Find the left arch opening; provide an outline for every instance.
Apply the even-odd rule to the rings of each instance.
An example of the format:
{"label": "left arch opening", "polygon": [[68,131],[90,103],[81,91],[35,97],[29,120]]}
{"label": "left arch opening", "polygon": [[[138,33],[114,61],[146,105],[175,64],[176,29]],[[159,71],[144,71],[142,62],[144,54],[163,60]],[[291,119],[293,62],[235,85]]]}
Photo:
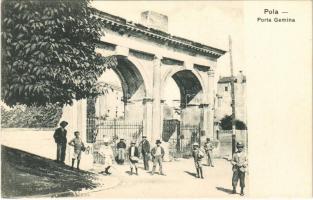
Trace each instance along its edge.
{"label": "left arch opening", "polygon": [[[117,55],[116,57],[119,64],[114,68],[108,69],[99,77],[98,81],[108,85],[113,89],[108,89],[107,93],[98,97],[97,98],[94,103],[95,110],[94,117],[106,120],[119,119],[126,120],[139,121],[143,120],[143,116],[144,112],[142,105],[142,101],[146,94],[146,90],[144,81],[142,76],[136,66],[126,57]],[[93,106],[89,106],[90,108]]]}

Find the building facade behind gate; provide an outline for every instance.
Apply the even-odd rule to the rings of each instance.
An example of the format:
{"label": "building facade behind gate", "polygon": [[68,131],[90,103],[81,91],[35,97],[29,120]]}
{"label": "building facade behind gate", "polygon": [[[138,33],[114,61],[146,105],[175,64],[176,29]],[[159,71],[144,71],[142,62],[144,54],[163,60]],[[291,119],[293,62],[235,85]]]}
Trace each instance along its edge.
{"label": "building facade behind gate", "polygon": [[[153,142],[157,139],[162,139],[162,134],[166,109],[164,89],[167,82],[172,78],[176,83],[180,92],[180,117],[179,122],[187,126],[193,126],[198,125],[202,138],[207,137],[214,138],[213,129],[214,115],[213,110],[214,96],[213,92],[214,78],[217,60],[220,56],[224,55],[225,51],[182,38],[171,35],[167,32],[167,17],[163,15],[152,12],[146,12],[142,14],[143,24],[137,24],[115,16],[94,9],[95,13],[94,17],[99,18],[102,22],[105,35],[101,38],[101,42],[97,46],[97,52],[104,56],[116,56],[118,65],[113,69],[118,76],[122,84],[123,99],[124,105],[124,121],[142,121],[142,135],[146,135],[149,141]],[[83,139],[87,140],[87,100],[76,101],[72,106],[65,107],[62,119],[69,121],[69,131],[79,130],[82,133]]]}

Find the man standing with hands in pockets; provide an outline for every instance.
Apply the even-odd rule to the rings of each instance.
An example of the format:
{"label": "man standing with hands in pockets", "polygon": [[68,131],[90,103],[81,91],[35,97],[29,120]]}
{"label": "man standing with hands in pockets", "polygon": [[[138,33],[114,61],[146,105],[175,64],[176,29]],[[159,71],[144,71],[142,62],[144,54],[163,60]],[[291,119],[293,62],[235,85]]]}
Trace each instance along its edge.
{"label": "man standing with hands in pockets", "polygon": [[151,151],[152,158],[153,162],[153,168],[151,174],[151,175],[155,175],[154,174],[156,167],[156,165],[159,164],[160,175],[164,175],[162,171],[162,165],[163,159],[165,152],[163,147],[159,145],[162,143],[160,142],[162,141],[158,140],[156,142],[157,147],[156,145]]}
{"label": "man standing with hands in pockets", "polygon": [[149,170],[149,162],[150,146],[149,141],[145,138],[147,138],[146,136],[142,136],[143,140],[141,142],[141,149],[143,150],[141,150],[143,157],[144,168],[145,170]]}

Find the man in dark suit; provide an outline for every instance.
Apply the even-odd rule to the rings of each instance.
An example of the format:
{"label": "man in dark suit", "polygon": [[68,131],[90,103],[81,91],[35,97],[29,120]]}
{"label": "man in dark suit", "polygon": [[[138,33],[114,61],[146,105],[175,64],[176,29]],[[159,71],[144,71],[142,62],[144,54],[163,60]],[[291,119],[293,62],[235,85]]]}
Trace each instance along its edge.
{"label": "man in dark suit", "polygon": [[65,156],[67,141],[67,130],[65,128],[68,124],[68,122],[64,121],[63,120],[60,124],[60,127],[56,129],[54,135],[54,139],[57,145],[57,158],[56,162],[60,162],[64,164]]}
{"label": "man in dark suit", "polygon": [[149,160],[150,148],[150,144],[148,140],[145,138],[147,138],[146,136],[142,136],[143,140],[141,142],[141,149],[142,149],[141,151],[143,156],[144,168],[145,170],[149,170]]}
{"label": "man in dark suit", "polygon": [[125,159],[126,142],[125,144],[124,139],[120,139],[120,141],[121,142],[117,143],[117,148],[118,152],[117,159],[118,164],[123,164]]}

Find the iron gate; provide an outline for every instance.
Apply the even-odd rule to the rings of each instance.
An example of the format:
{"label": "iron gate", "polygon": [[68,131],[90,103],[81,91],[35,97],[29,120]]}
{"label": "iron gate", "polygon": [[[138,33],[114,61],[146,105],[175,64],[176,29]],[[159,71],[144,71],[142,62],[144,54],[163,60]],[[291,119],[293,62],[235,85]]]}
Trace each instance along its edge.
{"label": "iron gate", "polygon": [[92,142],[93,146],[94,162],[97,163],[101,162],[101,158],[99,154],[98,155],[98,151],[103,144],[103,139],[108,138],[110,142],[115,156],[117,155],[117,150],[116,146],[120,139],[124,139],[127,147],[131,146],[130,145],[131,141],[136,141],[137,145],[138,145],[141,139],[143,132],[143,121],[136,121],[114,120],[105,120],[94,118],[88,118],[87,125],[87,141]]}
{"label": "iron gate", "polygon": [[196,142],[200,144],[200,125],[192,125],[184,124],[177,120],[164,120],[163,122],[163,126],[162,137],[163,141],[169,142],[169,151],[170,155],[174,158],[189,157],[192,155],[192,145],[195,141]]}

